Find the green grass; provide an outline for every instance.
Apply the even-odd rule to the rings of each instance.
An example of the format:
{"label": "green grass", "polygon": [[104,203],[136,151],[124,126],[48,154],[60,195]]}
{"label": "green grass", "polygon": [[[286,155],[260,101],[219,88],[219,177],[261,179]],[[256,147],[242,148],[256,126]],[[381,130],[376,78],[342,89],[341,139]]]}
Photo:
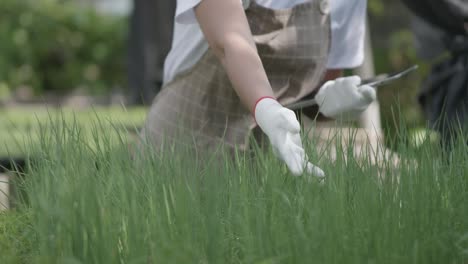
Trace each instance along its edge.
{"label": "green grass", "polygon": [[13,211],[0,213],[0,255],[3,263],[28,263],[32,258],[32,254],[36,254],[37,250],[34,248],[37,246],[36,242],[36,233],[32,227],[30,215],[27,210],[20,212]]}
{"label": "green grass", "polygon": [[[26,148],[39,144],[39,140],[38,136],[41,126],[52,120],[57,120],[64,121],[68,123],[76,122],[80,127],[84,128],[88,136],[93,122],[98,116],[103,122],[104,129],[112,133],[118,128],[122,130],[126,129],[130,130],[136,126],[141,126],[144,120],[146,113],[146,109],[142,108],[123,109],[119,107],[107,108],[96,108],[78,111],[70,109],[63,109],[38,107],[32,108],[12,108],[0,109],[0,156],[20,156],[26,153]],[[89,137],[84,139],[88,140]]]}
{"label": "green grass", "polygon": [[[7,221],[0,217],[0,224],[9,226],[0,235],[0,246],[7,239],[16,239],[17,244],[3,254],[16,263],[273,263],[468,263],[468,156],[465,145],[455,150],[451,163],[446,163],[440,156],[440,150],[428,140],[413,148],[395,142],[403,160],[397,168],[393,168],[388,161],[377,167],[366,161],[359,162],[352,157],[349,151],[340,150],[336,162],[331,162],[311,147],[307,147],[310,156],[328,175],[324,183],[302,177],[293,177],[271,153],[258,151],[256,158],[240,155],[233,160],[219,153],[213,153],[213,159],[199,161],[196,156],[168,151],[161,155],[150,152],[142,157],[132,160],[127,150],[128,136],[119,130],[113,132],[96,120],[84,128],[72,122],[43,126],[39,134],[39,144],[29,150],[35,161],[20,187],[28,195],[16,211],[7,213]],[[16,216],[27,220],[16,222]]]}

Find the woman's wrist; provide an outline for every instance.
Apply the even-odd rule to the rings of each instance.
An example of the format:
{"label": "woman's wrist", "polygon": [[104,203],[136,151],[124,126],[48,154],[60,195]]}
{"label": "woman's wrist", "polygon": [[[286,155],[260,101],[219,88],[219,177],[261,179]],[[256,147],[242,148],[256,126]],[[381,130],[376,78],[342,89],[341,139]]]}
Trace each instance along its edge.
{"label": "woman's wrist", "polygon": [[265,131],[264,129],[270,124],[267,123],[270,123],[272,114],[277,111],[283,107],[275,98],[268,96],[259,99],[257,103],[253,112],[254,117],[257,124],[258,125]]}
{"label": "woman's wrist", "polygon": [[272,96],[263,96],[256,100],[256,101],[253,108],[252,109],[252,114],[254,117],[255,118],[257,106],[259,105],[259,103],[266,99],[268,99],[273,100],[277,102],[277,99]]}

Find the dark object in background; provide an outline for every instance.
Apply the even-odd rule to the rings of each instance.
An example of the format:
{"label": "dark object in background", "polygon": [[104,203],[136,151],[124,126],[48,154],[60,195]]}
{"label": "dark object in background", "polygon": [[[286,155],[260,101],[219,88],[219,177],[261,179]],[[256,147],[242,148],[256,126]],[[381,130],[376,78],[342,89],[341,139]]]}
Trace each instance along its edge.
{"label": "dark object in background", "polygon": [[468,9],[468,1],[464,0],[455,1],[451,0],[402,0],[419,18],[414,19],[413,28],[419,53],[424,59],[432,59],[446,51],[450,54],[439,62],[433,65],[429,74],[423,83],[418,99],[430,126],[440,133],[443,146],[448,150],[452,149],[452,145],[456,140],[456,136],[460,133],[468,134],[468,33],[467,29]]}
{"label": "dark object in background", "polygon": [[176,0],[133,0],[134,6],[130,21],[129,47],[128,54],[128,78],[130,93],[129,104],[136,105],[149,105],[161,88],[162,82],[164,60],[171,47],[174,18],[176,4]]}
{"label": "dark object in background", "polygon": [[428,61],[435,59],[446,51],[447,49],[445,41],[447,38],[447,34],[444,30],[429,23],[423,19],[415,15],[411,15],[411,28],[414,35],[415,48],[417,53],[417,56],[422,59]]}
{"label": "dark object in background", "polygon": [[460,46],[451,48],[451,56],[439,63],[433,65],[430,73],[424,82],[418,98],[430,126],[441,133],[443,145],[449,150],[458,133],[468,134],[468,40],[464,37],[461,41]]}
{"label": "dark object in background", "polygon": [[0,173],[11,172],[13,171],[22,173],[23,171],[24,173],[27,164],[26,159],[22,158],[0,158]]}
{"label": "dark object in background", "polygon": [[405,4],[412,12],[432,25],[442,29],[450,35],[466,35],[465,21],[468,19],[468,1],[466,0],[402,0]]}

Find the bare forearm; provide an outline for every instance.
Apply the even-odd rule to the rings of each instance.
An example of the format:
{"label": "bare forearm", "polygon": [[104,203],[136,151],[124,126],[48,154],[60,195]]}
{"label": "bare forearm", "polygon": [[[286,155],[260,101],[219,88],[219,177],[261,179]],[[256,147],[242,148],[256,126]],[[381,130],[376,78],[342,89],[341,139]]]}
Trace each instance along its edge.
{"label": "bare forearm", "polygon": [[239,0],[203,0],[197,7],[195,11],[198,21],[210,46],[222,63],[227,73],[236,92],[245,106],[252,112],[255,103],[260,97],[267,96],[274,96],[261,61],[258,55],[244,11]]}
{"label": "bare forearm", "polygon": [[224,55],[221,59],[235,90],[246,107],[251,111],[253,111],[254,105],[258,99],[265,96],[269,96],[273,97],[273,93],[263,66],[255,48],[248,46],[241,41],[233,42],[227,46],[224,51]]}

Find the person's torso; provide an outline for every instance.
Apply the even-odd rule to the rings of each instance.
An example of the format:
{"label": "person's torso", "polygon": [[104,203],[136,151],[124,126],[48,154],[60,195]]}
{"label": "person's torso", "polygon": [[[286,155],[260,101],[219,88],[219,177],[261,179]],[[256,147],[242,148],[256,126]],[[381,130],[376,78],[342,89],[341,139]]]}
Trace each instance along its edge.
{"label": "person's torso", "polygon": [[[208,44],[205,39],[198,23],[187,24],[175,23],[172,48],[165,61],[164,72],[164,83],[171,81],[176,75],[189,69],[198,62],[203,55],[208,49]],[[354,33],[363,36],[358,38],[363,38],[364,22],[363,13],[366,7],[366,0],[331,0],[331,14],[332,24],[335,25],[335,31],[341,35],[336,36],[342,42],[348,42],[350,47],[355,50],[350,53],[355,57],[361,53],[356,51],[356,49],[362,49],[362,45],[363,41],[359,42],[353,41],[346,41],[351,37],[349,32],[347,36],[342,34],[343,30],[350,18],[355,17],[353,25]],[[250,0],[255,2],[259,5],[273,9],[286,9],[312,0]],[[344,66],[354,64],[345,62],[350,59],[342,49],[346,48],[344,44],[338,45],[334,45],[332,38],[332,45],[330,53],[330,57],[335,61],[330,64],[335,65],[343,64]],[[333,38],[336,35],[332,25],[332,32]],[[334,12],[338,15],[334,17]],[[346,13],[347,9],[351,11]],[[353,38],[356,39],[355,34]]]}
{"label": "person's torso", "polygon": [[[172,48],[165,61],[163,82],[166,83],[173,79],[177,74],[190,68],[201,58],[208,48],[208,44],[205,39],[198,23],[186,24],[175,23]],[[277,9],[290,8],[297,5],[311,0],[255,0],[257,4],[268,8]]]}

